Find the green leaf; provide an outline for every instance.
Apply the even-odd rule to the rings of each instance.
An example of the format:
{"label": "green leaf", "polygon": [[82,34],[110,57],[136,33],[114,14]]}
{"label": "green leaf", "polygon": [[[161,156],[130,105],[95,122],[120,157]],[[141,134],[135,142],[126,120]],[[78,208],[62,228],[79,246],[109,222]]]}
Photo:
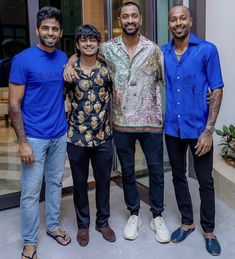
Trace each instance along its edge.
{"label": "green leaf", "polygon": [[222,130],[223,128],[223,134],[226,135],[227,135],[228,129],[228,127],[224,125],[223,126]]}
{"label": "green leaf", "polygon": [[233,139],[235,139],[235,132],[234,130],[231,134]]}
{"label": "green leaf", "polygon": [[230,124],[232,125],[229,125],[229,130],[231,133],[235,131],[235,129],[234,125]]}
{"label": "green leaf", "polygon": [[216,134],[220,136],[223,136],[223,132],[220,130],[216,130]]}

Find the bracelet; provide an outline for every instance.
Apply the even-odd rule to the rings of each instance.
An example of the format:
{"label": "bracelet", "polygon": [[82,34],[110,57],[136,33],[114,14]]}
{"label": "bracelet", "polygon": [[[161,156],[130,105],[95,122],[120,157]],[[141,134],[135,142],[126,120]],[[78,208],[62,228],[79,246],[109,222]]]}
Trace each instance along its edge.
{"label": "bracelet", "polygon": [[215,132],[215,127],[213,126],[208,125],[207,124],[206,129],[212,133]]}
{"label": "bracelet", "polygon": [[63,65],[63,67],[64,69],[68,67],[69,66],[71,66],[67,63]]}

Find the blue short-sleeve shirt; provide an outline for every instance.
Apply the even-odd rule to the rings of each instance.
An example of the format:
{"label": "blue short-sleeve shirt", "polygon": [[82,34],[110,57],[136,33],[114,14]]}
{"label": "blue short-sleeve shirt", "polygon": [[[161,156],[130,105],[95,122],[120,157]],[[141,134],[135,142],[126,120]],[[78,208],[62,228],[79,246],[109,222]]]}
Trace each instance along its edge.
{"label": "blue short-sleeve shirt", "polygon": [[64,106],[64,102],[63,93],[64,89],[63,70],[63,64],[65,64],[67,60],[66,54],[57,49],[51,53],[44,51],[36,46],[32,46],[15,56],[11,69],[9,81],[20,86],[21,85],[25,85],[25,90],[21,105],[21,109],[24,128],[27,137],[30,137],[42,139],[55,139],[65,134],[67,129],[67,124]]}
{"label": "blue short-sleeve shirt", "polygon": [[174,51],[174,42],[173,40],[169,43],[162,46],[162,50],[164,55],[166,91],[166,106],[164,130],[166,134],[177,137],[186,138],[198,138],[205,128],[208,118],[209,106],[207,103],[207,96],[208,88],[212,90],[223,87],[224,85],[221,70],[218,52],[216,46],[209,42],[198,38],[191,32],[189,40],[188,47],[179,61]]}

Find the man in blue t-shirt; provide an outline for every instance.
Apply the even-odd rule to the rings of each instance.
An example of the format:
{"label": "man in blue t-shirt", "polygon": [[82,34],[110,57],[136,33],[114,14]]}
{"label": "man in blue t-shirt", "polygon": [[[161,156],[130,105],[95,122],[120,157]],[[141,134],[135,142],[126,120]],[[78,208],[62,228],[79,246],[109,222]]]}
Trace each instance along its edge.
{"label": "man in blue t-shirt", "polygon": [[[212,175],[213,151],[213,135],[214,127],[221,104],[223,83],[218,53],[216,47],[211,43],[200,39],[190,32],[192,21],[188,8],[180,5],[172,8],[169,13],[168,20],[169,28],[173,36],[173,40],[162,47],[165,64],[166,97],[165,132],[167,148],[172,169],[173,181],[178,207],[181,214],[181,226],[171,235],[171,241],[175,243],[183,241],[195,228],[193,216],[192,205],[186,175],[186,156],[187,148],[190,147],[193,155],[195,172],[199,183],[200,188],[201,208],[200,212],[202,229],[203,228],[207,251],[212,255],[219,255],[221,251],[220,245],[214,234],[215,220],[215,209],[214,186]],[[206,98],[208,88],[212,92],[209,107]]]}
{"label": "man in blue t-shirt", "polygon": [[59,218],[60,212],[61,193],[66,151],[66,135],[67,125],[64,107],[63,92],[64,85],[63,76],[63,65],[67,60],[66,54],[55,48],[56,43],[59,41],[62,35],[62,16],[61,11],[53,7],[44,7],[37,13],[37,27],[36,32],[40,40],[38,44],[19,53],[13,60],[9,81],[9,96],[10,114],[19,143],[19,153],[21,161],[21,224],[22,236],[24,240],[24,249],[22,254],[22,258],[37,258],[36,252],[37,236],[39,229],[39,199],[41,187],[44,175],[46,186],[46,214],[47,234],[54,239],[60,244],[64,246],[68,245],[71,241],[70,236],[60,228]]}

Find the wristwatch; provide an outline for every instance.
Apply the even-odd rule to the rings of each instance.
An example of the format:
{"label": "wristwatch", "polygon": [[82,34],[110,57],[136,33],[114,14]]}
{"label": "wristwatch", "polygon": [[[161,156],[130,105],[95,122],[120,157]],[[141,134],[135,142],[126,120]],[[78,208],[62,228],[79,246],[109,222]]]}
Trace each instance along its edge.
{"label": "wristwatch", "polygon": [[67,63],[66,62],[63,66],[64,69],[68,67],[70,65]]}
{"label": "wristwatch", "polygon": [[212,133],[215,132],[215,127],[213,126],[207,125],[206,128],[208,131]]}

